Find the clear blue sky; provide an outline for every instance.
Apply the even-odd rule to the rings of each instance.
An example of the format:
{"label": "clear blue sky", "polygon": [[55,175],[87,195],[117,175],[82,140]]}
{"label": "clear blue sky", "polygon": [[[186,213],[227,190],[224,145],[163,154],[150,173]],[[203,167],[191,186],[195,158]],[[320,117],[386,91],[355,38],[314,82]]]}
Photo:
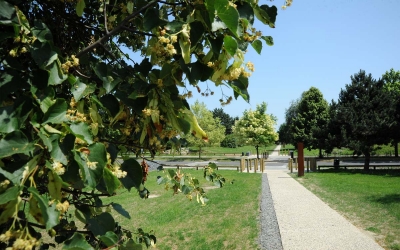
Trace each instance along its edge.
{"label": "clear blue sky", "polygon": [[[294,0],[292,6],[283,11],[279,8],[285,0],[276,0],[272,2],[263,0],[268,4],[273,4],[279,7],[275,30],[261,25],[256,26],[266,35],[271,35],[274,39],[274,46],[270,47],[263,43],[263,49],[260,56],[250,46],[246,55],[246,60],[255,63],[255,71],[249,80],[250,104],[239,98],[223,108],[225,112],[232,116],[241,116],[245,109],[255,109],[256,105],[264,101],[268,104],[267,113],[275,115],[278,119],[277,129],[284,122],[286,109],[290,106],[290,102],[299,98],[302,92],[306,91],[313,86],[319,89],[323,94],[325,99],[330,103],[332,99],[337,100],[341,89],[350,83],[350,76],[362,69],[372,74],[374,78],[380,78],[390,67],[400,71],[400,0],[316,0],[310,1]],[[211,97],[204,97],[196,95],[188,101],[191,105],[197,99],[205,103],[209,110],[221,107],[219,101],[221,94],[219,88],[213,87],[215,95]],[[225,94],[232,95],[232,91],[225,89]],[[206,88],[204,83],[200,83],[202,90]]]}

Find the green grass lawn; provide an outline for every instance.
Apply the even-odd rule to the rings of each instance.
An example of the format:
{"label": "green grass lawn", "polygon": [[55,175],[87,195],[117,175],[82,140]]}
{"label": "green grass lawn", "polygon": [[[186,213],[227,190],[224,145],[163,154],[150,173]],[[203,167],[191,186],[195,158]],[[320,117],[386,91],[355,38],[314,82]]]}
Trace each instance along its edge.
{"label": "green grass lawn", "polygon": [[371,232],[374,236],[377,242],[387,249],[400,250],[400,171],[391,171],[385,170],[366,173],[362,171],[342,171],[336,172],[332,170],[327,170],[314,173],[308,173],[303,177],[296,179],[333,208],[338,211],[356,226],[363,229]]}
{"label": "green grass lawn", "polygon": [[235,180],[234,184],[227,184],[222,188],[216,188],[204,179],[202,170],[185,170],[185,172],[197,177],[207,190],[209,201],[206,206],[202,206],[194,200],[190,201],[182,194],[172,196],[172,190],[166,191],[163,185],[157,185],[156,176],[163,173],[151,172],[146,185],[154,198],[140,199],[136,191],[128,192],[122,192],[120,196],[105,199],[104,203],[113,201],[122,205],[131,214],[132,220],[126,219],[118,214],[114,214],[124,227],[133,231],[139,227],[147,232],[153,230],[157,238],[157,249],[167,250],[172,249],[181,249],[185,250],[194,249],[205,250],[210,249],[258,249],[258,239],[260,228],[259,221],[259,207],[261,192],[261,174],[245,174],[227,170],[218,172],[230,181]]}

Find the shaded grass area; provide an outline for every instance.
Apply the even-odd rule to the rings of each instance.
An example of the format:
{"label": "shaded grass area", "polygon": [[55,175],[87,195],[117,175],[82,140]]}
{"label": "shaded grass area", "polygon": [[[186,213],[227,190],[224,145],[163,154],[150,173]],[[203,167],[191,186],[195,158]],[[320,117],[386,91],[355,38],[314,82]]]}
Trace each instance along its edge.
{"label": "shaded grass area", "polygon": [[201,250],[214,249],[258,249],[259,223],[259,206],[261,195],[261,175],[237,173],[236,171],[219,171],[229,182],[234,180],[234,184],[227,184],[222,188],[214,188],[213,184],[206,181],[203,177],[203,172],[199,170],[185,170],[185,172],[197,177],[206,191],[209,202],[204,207],[197,203],[195,198],[191,202],[182,194],[172,196],[172,190],[166,191],[163,185],[159,186],[156,182],[156,176],[163,173],[151,172],[146,185],[151,195],[156,197],[145,200],[140,199],[136,191],[128,192],[123,192],[120,196],[107,198],[104,202],[113,202],[121,204],[131,215],[131,220],[125,218],[118,214],[115,214],[123,227],[133,231],[139,227],[146,231],[154,230],[157,240],[157,249],[167,250],[172,249],[197,249]]}
{"label": "shaded grass area", "polygon": [[356,226],[370,232],[374,235],[376,241],[385,248],[396,250],[400,249],[400,170],[378,170],[367,172],[360,170],[326,170],[313,173],[308,173],[303,177],[296,179],[325,202],[343,215]]}

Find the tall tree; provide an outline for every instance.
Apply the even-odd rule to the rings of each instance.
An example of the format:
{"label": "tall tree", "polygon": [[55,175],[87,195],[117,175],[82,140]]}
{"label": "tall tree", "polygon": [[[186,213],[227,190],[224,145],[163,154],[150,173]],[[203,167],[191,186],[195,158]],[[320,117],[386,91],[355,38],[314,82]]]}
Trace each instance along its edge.
{"label": "tall tree", "polygon": [[384,91],[384,80],[375,80],[370,73],[367,75],[362,69],[360,72],[351,76],[351,83],[346,85],[340,92],[338,102],[338,118],[343,127],[347,146],[355,150],[361,151],[365,156],[364,170],[368,170],[369,166],[371,151],[374,145],[387,143],[390,138],[388,132],[393,124],[392,118],[393,114],[392,105],[392,101],[387,91]]}
{"label": "tall tree", "polygon": [[[117,155],[127,147],[134,149],[141,148],[154,152],[163,148],[163,142],[182,131],[207,140],[207,135],[200,128],[186,100],[194,89],[207,94],[210,89],[223,84],[231,87],[235,98],[241,96],[248,102],[248,78],[254,66],[243,59],[249,44],[260,54],[264,41],[271,46],[273,42],[272,38],[261,34],[254,25],[256,19],[273,28],[278,8],[248,0],[235,2],[227,1],[116,0],[112,1],[82,0],[51,1],[45,0],[0,0],[0,215],[0,234],[7,232],[7,239],[0,243],[0,248],[18,248],[22,245],[46,249],[48,245],[39,246],[40,231],[48,232],[66,248],[92,249],[113,248],[140,249],[142,244],[150,245],[154,237],[140,230],[137,234],[120,229],[112,213],[103,210],[102,197],[114,195],[118,188],[135,189],[143,199],[149,195],[145,185],[147,170],[145,162],[141,165],[134,159],[125,159],[121,165],[116,160]],[[168,178],[174,180],[173,190],[177,190],[184,181],[188,192],[197,192],[193,182],[172,171]],[[119,204],[109,204],[124,217],[130,217]],[[233,97],[223,97],[222,104],[230,102]],[[70,222],[79,219],[85,227]]]}
{"label": "tall tree", "polygon": [[226,128],[225,133],[227,135],[232,134],[232,126],[234,126],[235,122],[238,118],[239,117],[231,117],[229,114],[225,113],[223,109],[221,108],[215,108],[212,112],[214,118],[219,118],[222,126],[223,125]]}
{"label": "tall tree", "polygon": [[221,123],[219,118],[214,118],[212,112],[207,109],[206,105],[202,102],[196,101],[191,107],[191,109],[198,122],[200,127],[206,132],[208,136],[208,140],[204,140],[200,138],[196,137],[191,134],[187,134],[185,137],[188,142],[190,146],[197,146],[199,149],[199,158],[201,158],[201,152],[203,147],[208,146],[219,146],[221,142],[225,136],[225,127]]}
{"label": "tall tree", "polygon": [[281,124],[278,130],[279,140],[280,143],[287,144],[292,142],[292,139],[289,125],[285,122]]}
{"label": "tall tree", "polygon": [[255,111],[249,110],[245,110],[242,117],[241,117],[235,122],[235,126],[232,127],[234,133],[239,139],[244,144],[251,145],[255,146],[257,153],[257,158],[259,158],[259,146],[265,146],[275,142],[278,140],[278,135],[274,128],[276,124],[276,118],[272,115],[266,113],[267,109],[267,105],[265,102],[258,104]]}
{"label": "tall tree", "polygon": [[393,120],[394,124],[391,129],[390,133],[392,137],[392,144],[394,145],[395,151],[395,157],[398,157],[398,144],[400,140],[400,71],[395,71],[393,68],[388,71],[386,71],[384,75],[383,73],[382,79],[385,83],[385,90],[389,92],[394,105],[395,115],[393,116]]}
{"label": "tall tree", "polygon": [[289,107],[285,111],[285,123],[287,127],[287,130],[288,134],[286,134],[287,142],[293,144],[296,148],[297,146],[297,144],[293,136],[294,128],[294,121],[297,116],[298,110],[299,99],[298,99],[294,101],[292,100]]}
{"label": "tall tree", "polygon": [[292,132],[293,130],[293,137],[296,142],[303,142],[305,147],[309,149],[319,149],[319,156],[322,157],[322,148],[324,148],[329,117],[328,110],[328,103],[323,97],[322,93],[315,87],[311,87],[308,91],[303,92],[300,100],[297,106],[297,114],[293,121]]}

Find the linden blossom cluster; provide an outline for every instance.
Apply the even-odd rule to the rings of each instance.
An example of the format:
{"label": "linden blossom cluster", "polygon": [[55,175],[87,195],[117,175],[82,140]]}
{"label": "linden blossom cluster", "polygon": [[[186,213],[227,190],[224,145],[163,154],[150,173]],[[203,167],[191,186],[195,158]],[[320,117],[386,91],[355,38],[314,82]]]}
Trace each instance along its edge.
{"label": "linden blossom cluster", "polygon": [[61,67],[64,72],[64,73],[68,73],[69,69],[72,67],[78,67],[79,65],[79,60],[75,55],[71,55],[70,59],[69,57],[68,59],[65,63],[61,65]]}
{"label": "linden blossom cluster", "polygon": [[170,37],[165,37],[166,33],[166,29],[162,29],[159,33],[161,35],[156,38],[151,38],[152,42],[151,46],[149,46],[148,52],[151,52],[149,53],[156,56],[151,59],[156,61],[155,63],[160,65],[169,60],[172,56],[176,54],[177,52],[173,44],[173,43],[177,43],[178,39],[177,35],[170,35]]}
{"label": "linden blossom cluster", "polygon": [[58,174],[59,175],[63,175],[65,173],[65,169],[62,163],[58,162],[59,161],[54,161],[52,165],[54,172]]}
{"label": "linden blossom cluster", "polygon": [[40,241],[30,235],[29,232],[26,227],[22,232],[21,230],[13,231],[9,230],[5,232],[6,233],[0,235],[0,242],[8,243],[11,239],[16,239],[13,244],[12,247],[8,247],[4,250],[31,250],[39,246],[40,245]]}

